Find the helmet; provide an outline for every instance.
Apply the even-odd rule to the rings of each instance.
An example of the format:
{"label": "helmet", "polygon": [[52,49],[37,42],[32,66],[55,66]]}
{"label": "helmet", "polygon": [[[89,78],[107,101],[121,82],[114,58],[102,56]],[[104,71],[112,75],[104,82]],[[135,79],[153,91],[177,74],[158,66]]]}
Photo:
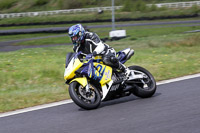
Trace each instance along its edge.
{"label": "helmet", "polygon": [[71,38],[72,41],[74,45],[76,45],[80,43],[84,38],[85,32],[85,30],[81,24],[78,24],[74,25],[69,28],[69,32],[68,33]]}

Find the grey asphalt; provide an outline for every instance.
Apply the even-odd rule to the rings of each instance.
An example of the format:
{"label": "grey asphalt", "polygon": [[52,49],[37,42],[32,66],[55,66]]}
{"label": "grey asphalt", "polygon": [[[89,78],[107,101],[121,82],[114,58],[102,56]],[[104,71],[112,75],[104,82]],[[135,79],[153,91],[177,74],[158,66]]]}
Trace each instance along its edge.
{"label": "grey asphalt", "polygon": [[26,38],[22,39],[12,40],[0,42],[0,46],[5,46],[9,44],[14,43],[26,41],[34,40],[48,38],[60,37],[64,37],[64,36],[68,37],[68,35],[66,34],[62,34],[60,35],[61,34],[57,35],[46,36],[38,37]]}
{"label": "grey asphalt", "polygon": [[[148,26],[148,28],[173,27],[182,27],[195,26],[199,26],[200,24],[200,20],[188,20],[186,21],[180,21],[162,22],[139,23],[127,24],[116,24],[116,27],[120,27],[135,26]],[[71,45],[69,44],[55,44],[47,45],[27,46],[23,46],[13,45],[14,43],[26,41],[40,39],[47,38],[58,37],[67,36],[66,34],[63,34],[59,35],[51,36],[37,37],[29,38],[14,40],[0,42],[0,52],[6,52],[18,50],[26,48],[30,48],[45,47],[55,46],[62,45]],[[51,27],[49,28],[41,28],[27,29],[23,29],[5,30],[0,30],[0,34],[7,33],[21,33],[19,32],[28,33],[43,32],[52,31],[58,31],[62,30],[67,31],[67,27]],[[90,29],[91,28],[101,28],[110,27],[113,25],[96,25],[92,26],[87,26],[86,28]],[[172,25],[174,24],[184,24],[182,25]],[[190,31],[187,33],[193,32],[195,31]]]}
{"label": "grey asphalt", "polygon": [[0,34],[7,33],[13,33],[17,34],[22,32],[25,33],[36,33],[50,31],[65,31],[68,29],[65,27],[50,27],[48,28],[37,28],[23,29],[18,29],[4,30],[0,30]]}
{"label": "grey asphalt", "polygon": [[27,41],[40,39],[49,38],[60,37],[64,37],[64,36],[68,37],[67,34],[63,34],[59,35],[55,35],[39,37],[28,38],[22,39],[12,40],[0,42],[0,52],[5,52],[14,51],[26,48],[34,48],[45,47],[49,47],[63,45],[72,45],[68,43],[62,44],[58,44],[42,45],[31,45],[33,46],[29,45],[28,46],[24,45],[12,45],[15,43]]}
{"label": "grey asphalt", "polygon": [[[167,25],[182,24],[188,24],[186,25],[181,25],[184,26],[199,26],[200,22],[200,20],[184,20],[182,21],[174,21],[158,22],[148,22],[138,23],[122,24],[117,24],[114,26],[118,27],[122,27],[137,26],[156,26]],[[113,25],[96,25],[92,26],[87,26],[87,28],[101,28],[110,27]],[[174,27],[172,26],[166,26],[169,27]],[[189,24],[191,25],[188,25]]]}
{"label": "grey asphalt", "polygon": [[[120,27],[137,26],[149,26],[162,25],[179,24],[191,24],[189,25],[184,25],[187,26],[199,26],[200,22],[200,20],[185,20],[181,21],[175,21],[159,22],[151,22],[139,23],[123,24],[116,24],[116,27]],[[17,34],[22,32],[23,33],[37,33],[41,32],[56,31],[65,31],[67,32],[68,27],[51,27],[47,28],[38,28],[22,29],[18,29],[4,30],[0,30],[0,34],[9,33],[13,33]],[[87,26],[85,27],[89,29],[92,28],[99,28],[112,27],[112,25],[110,24],[106,25],[95,25]]]}
{"label": "grey asphalt", "polygon": [[111,101],[102,103],[99,109],[89,111],[81,109],[73,103],[58,106],[49,108],[6,117],[0,119],[0,133],[200,133],[200,77],[181,81],[162,85],[159,85],[156,94],[152,97],[147,99],[143,99],[133,96],[126,97]]}
{"label": "grey asphalt", "polygon": [[0,52],[9,52],[23,49],[28,48],[38,48],[47,47],[51,47],[65,45],[71,45],[73,44],[65,43],[63,44],[57,44],[43,45],[27,45],[29,46],[23,45],[14,45],[10,44],[6,46],[1,46],[0,44]]}

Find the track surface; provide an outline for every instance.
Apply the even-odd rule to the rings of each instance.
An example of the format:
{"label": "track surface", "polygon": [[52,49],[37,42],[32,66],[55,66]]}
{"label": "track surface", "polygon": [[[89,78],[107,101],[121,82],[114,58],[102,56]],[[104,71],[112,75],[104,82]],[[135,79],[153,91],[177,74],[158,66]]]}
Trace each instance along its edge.
{"label": "track surface", "polygon": [[177,133],[199,133],[200,131],[200,85],[200,77],[181,81],[162,85],[159,85],[156,93],[153,98],[144,99],[138,98],[132,95],[131,96],[103,103],[98,109],[94,110],[88,111],[81,109],[73,103],[58,106],[35,111],[25,113],[6,117],[0,118],[0,133],[88,133],[109,133]]}
{"label": "track surface", "polygon": [[[118,27],[122,27],[137,26],[148,26],[163,25],[184,24],[190,24],[197,25],[195,24],[199,25],[200,24],[200,20],[182,20],[184,21],[179,21],[157,22],[151,22],[139,23],[123,24],[117,24],[114,26]],[[13,32],[17,34],[18,33],[22,32],[24,33],[28,32],[32,32],[32,33],[44,31],[44,32],[49,31],[67,31],[68,27],[51,27],[47,28],[38,28],[22,29],[18,29],[4,30],[0,30],[0,34],[7,33],[13,33]],[[86,28],[101,28],[112,27],[112,25],[110,24],[106,25],[96,25],[86,26]]]}
{"label": "track surface", "polygon": [[[199,26],[200,24],[200,20],[188,20],[186,21],[180,21],[162,22],[153,22],[141,23],[123,24],[116,24],[116,27],[120,27],[135,26],[148,26],[145,28],[149,28],[172,27],[182,27],[195,26]],[[29,38],[14,40],[0,42],[0,52],[5,52],[18,50],[26,48],[30,48],[45,47],[55,46],[62,45],[72,45],[70,44],[61,44],[43,45],[27,46],[19,45],[21,46],[15,45],[13,45],[14,43],[27,41],[32,40],[47,38],[58,37],[68,36],[65,34],[61,34],[63,35],[49,36],[39,37]],[[58,31],[62,30],[67,31],[67,28],[65,27],[51,27],[49,28],[41,28],[23,29],[5,30],[0,30],[0,34],[7,33],[22,33],[20,32],[27,33],[43,32],[52,31]],[[94,25],[92,26],[87,26],[88,29],[93,28],[101,28],[110,27],[113,25]],[[186,24],[184,25],[176,25],[178,24]]]}

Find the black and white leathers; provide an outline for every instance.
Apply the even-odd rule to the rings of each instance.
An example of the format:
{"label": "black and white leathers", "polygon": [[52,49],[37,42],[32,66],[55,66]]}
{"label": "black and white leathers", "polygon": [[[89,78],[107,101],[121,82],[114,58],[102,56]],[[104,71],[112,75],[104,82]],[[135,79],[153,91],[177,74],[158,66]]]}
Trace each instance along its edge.
{"label": "black and white leathers", "polygon": [[97,34],[92,32],[85,32],[85,35],[83,41],[79,44],[74,46],[73,48],[74,52],[78,52],[80,51],[86,55],[89,54],[98,55],[102,55],[103,61],[105,64],[110,66],[118,68],[123,70],[125,69],[124,65],[120,63],[116,57],[116,52],[113,48],[106,44],[102,42]]}
{"label": "black and white leathers", "polygon": [[87,55],[88,54],[93,54],[91,53],[101,55],[107,54],[105,53],[109,50],[108,49],[112,50],[113,53],[115,53],[115,50],[111,47],[106,44],[105,44],[102,42],[97,34],[92,32],[85,32],[85,36],[83,42],[82,40],[81,44],[75,45],[73,48],[74,52],[78,52],[80,51]]}

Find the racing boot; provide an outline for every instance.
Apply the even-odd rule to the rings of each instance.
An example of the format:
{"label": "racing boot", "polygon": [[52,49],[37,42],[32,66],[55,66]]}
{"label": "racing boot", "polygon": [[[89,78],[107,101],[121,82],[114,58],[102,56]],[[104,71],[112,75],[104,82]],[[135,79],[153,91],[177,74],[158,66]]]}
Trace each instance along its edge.
{"label": "racing boot", "polygon": [[128,80],[130,75],[130,72],[132,72],[128,69],[130,68],[128,68],[123,64],[119,62],[119,66],[118,69],[125,73],[125,80]]}

